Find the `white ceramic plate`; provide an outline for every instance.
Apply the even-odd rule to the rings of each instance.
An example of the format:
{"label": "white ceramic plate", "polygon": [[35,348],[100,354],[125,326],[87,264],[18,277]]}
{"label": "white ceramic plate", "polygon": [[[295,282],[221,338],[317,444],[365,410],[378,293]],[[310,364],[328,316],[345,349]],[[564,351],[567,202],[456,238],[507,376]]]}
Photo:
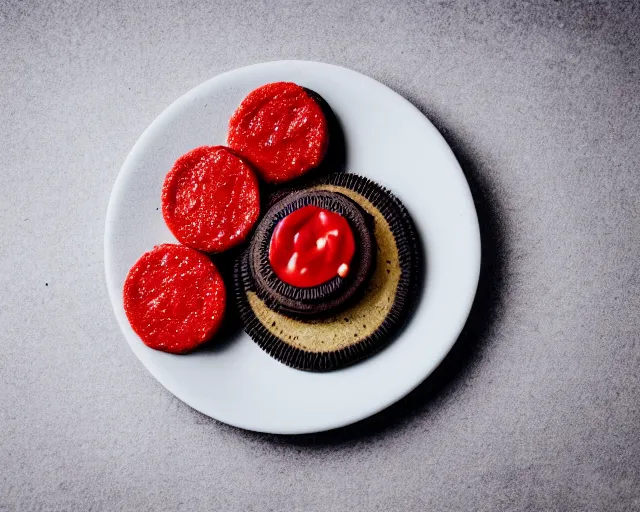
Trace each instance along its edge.
{"label": "white ceramic plate", "polygon": [[[105,267],[108,288],[115,315],[131,349],[154,377],[174,395],[202,413],[229,424],[254,431],[289,434],[318,432],[350,424],[382,410],[410,392],[434,370],[454,344],[468,316],[478,282],[480,263],[480,242],[478,222],[469,188],[453,153],[433,125],[409,102],[377,81],[356,72],[332,65],[303,61],[279,61],[255,65],[227,72],[199,85],[169,106],[144,132],[125,161],[115,183],[107,210],[105,236]],[[389,188],[403,201],[414,218],[425,246],[427,271],[423,296],[409,325],[395,341],[379,353],[351,367],[328,373],[308,373],[291,369],[268,356],[244,333],[216,348],[180,357],[148,349],[130,328],[123,308],[122,291],[127,271],[143,253],[159,243],[175,241],[161,216],[160,195],[164,177],[178,156],[200,145],[225,144],[228,119],[245,95],[258,86],[275,81],[292,81],[317,92],[328,102],[342,124],[346,142],[346,169],[366,176]]]}

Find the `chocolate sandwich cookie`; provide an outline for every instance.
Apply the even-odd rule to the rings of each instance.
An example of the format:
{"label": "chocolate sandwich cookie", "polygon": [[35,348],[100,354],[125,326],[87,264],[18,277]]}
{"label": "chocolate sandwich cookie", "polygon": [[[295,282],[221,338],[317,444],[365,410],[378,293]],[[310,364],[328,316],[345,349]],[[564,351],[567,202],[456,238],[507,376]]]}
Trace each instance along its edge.
{"label": "chocolate sandwich cookie", "polygon": [[375,240],[373,234],[373,219],[357,203],[340,193],[320,190],[303,190],[287,195],[270,208],[257,228],[249,248],[248,265],[258,296],[274,311],[293,317],[316,318],[334,313],[354,299],[363,288],[373,269],[375,261]]}
{"label": "chocolate sandwich cookie", "polygon": [[353,174],[334,174],[316,182],[310,189],[314,191],[338,193],[351,199],[373,218],[373,232],[376,250],[376,258],[370,278],[367,282],[360,298],[338,313],[318,319],[302,320],[275,310],[261,295],[251,270],[249,250],[235,265],[235,290],[239,311],[247,332],[261,348],[278,360],[294,368],[310,371],[331,371],[354,363],[374,353],[384,347],[403,324],[408,320],[422,286],[423,256],[414,224],[402,202],[388,191],[370,180]]}

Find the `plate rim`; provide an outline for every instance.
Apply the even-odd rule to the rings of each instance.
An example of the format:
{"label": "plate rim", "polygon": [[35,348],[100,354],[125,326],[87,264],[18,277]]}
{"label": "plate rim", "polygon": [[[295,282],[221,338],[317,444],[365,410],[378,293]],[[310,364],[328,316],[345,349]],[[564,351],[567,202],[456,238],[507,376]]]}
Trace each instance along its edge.
{"label": "plate rim", "polygon": [[[357,423],[381,412],[404,398],[417,388],[437,369],[456,343],[468,319],[476,296],[479,283],[482,256],[480,227],[476,208],[467,178],[453,151],[442,135],[427,116],[406,98],[378,80],[352,69],[324,62],[296,59],[267,61],[231,69],[218,74],[191,88],[172,102],[149,124],[138,138],[124,160],[119,170],[110,193],[105,216],[104,248],[103,253],[105,269],[105,278],[110,301],[120,330],[127,344],[144,368],[170,393],[196,411],[219,422],[250,431],[282,435],[299,435],[325,432]],[[342,415],[335,419],[328,418],[323,425],[305,428],[296,428],[260,429],[250,422],[230,421],[213,416],[196,405],[179,390],[175,382],[169,382],[163,377],[159,376],[160,370],[153,361],[143,360],[125,332],[126,317],[123,311],[119,311],[117,297],[120,293],[119,289],[111,284],[109,276],[112,271],[113,263],[109,248],[109,242],[112,238],[112,220],[115,214],[115,199],[125,180],[125,171],[143,149],[146,141],[157,126],[188,101],[198,89],[204,89],[212,82],[221,80],[241,70],[245,72],[274,65],[317,66],[332,68],[336,71],[353,73],[400,99],[418,113],[440,142],[450,161],[457,169],[466,186],[468,210],[472,214],[475,250],[474,267],[474,278],[464,305],[462,319],[451,340],[442,346],[439,354],[433,358],[429,368],[422,377],[402,392],[386,400],[381,400],[371,407],[360,409],[357,414]]]}

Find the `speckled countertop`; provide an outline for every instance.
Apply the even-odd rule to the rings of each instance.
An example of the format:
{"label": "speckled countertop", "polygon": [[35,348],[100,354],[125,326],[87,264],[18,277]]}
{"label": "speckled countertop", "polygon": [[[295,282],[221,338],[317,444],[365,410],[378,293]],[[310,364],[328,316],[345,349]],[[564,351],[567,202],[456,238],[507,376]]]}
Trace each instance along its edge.
{"label": "speckled countertop", "polygon": [[[373,511],[640,510],[640,7],[637,2],[250,2],[40,2],[11,0],[0,3],[0,212],[2,223],[0,250],[0,511],[77,510]],[[121,163],[144,128],[177,96],[222,71],[262,61],[286,58],[317,60],[351,67],[388,85],[418,106],[437,126],[454,149],[471,183],[483,228],[484,260],[482,289],[466,331],[441,369],[405,401],[370,421],[342,431],[304,438],[286,438],[239,431],[198,414],[169,394],[142,367],[124,341],[111,310],[104,279],[102,238],[107,200]]]}

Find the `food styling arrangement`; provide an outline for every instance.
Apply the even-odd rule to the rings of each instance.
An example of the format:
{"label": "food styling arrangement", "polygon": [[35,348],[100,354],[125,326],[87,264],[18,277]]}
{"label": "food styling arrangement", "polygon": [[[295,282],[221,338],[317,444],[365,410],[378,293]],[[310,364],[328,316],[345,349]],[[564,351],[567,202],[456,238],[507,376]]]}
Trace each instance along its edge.
{"label": "food styling arrangement", "polygon": [[[230,118],[226,146],[200,146],[179,157],[165,178],[161,193],[163,220],[180,244],[160,244],[141,256],[126,276],[123,293],[125,312],[132,329],[149,348],[181,355],[217,341],[230,310],[236,311],[246,333],[269,355],[288,366],[302,370],[324,372],[348,366],[382,349],[408,320],[420,288],[423,259],[414,224],[399,198],[370,179],[332,168],[326,157],[332,145],[330,107],[314,92],[289,81],[264,84],[247,95]],[[216,264],[225,257],[232,265]]]}

